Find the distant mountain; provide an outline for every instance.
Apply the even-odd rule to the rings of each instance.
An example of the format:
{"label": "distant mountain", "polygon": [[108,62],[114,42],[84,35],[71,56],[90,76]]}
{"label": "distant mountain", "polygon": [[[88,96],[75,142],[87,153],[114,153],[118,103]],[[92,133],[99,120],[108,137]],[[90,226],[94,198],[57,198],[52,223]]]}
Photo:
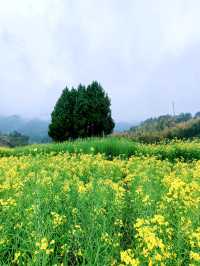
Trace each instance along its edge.
{"label": "distant mountain", "polygon": [[114,129],[114,132],[121,132],[128,131],[131,127],[135,126],[133,125],[137,123],[122,122],[117,122]]}
{"label": "distant mountain", "polygon": [[48,136],[48,128],[49,122],[48,120],[34,119],[30,120],[24,119],[22,117],[14,115],[15,116],[7,116],[9,117],[4,116],[0,116],[0,132],[6,134],[16,131],[24,135],[29,136],[29,142],[31,143],[35,143],[48,142],[51,140]]}
{"label": "distant mountain", "polygon": [[49,142],[50,140],[50,138],[48,136],[48,131],[49,121],[46,120],[34,119],[33,120],[27,121],[18,131],[21,133],[30,137],[30,142],[34,143],[43,142]]}
{"label": "distant mountain", "polygon": [[23,120],[20,116],[14,115],[12,116],[0,116],[0,132],[5,133],[9,133],[13,131],[17,131],[19,129],[26,123],[25,120]]}
{"label": "distant mountain", "polygon": [[[12,132],[16,131],[20,133],[29,137],[29,142],[32,143],[40,143],[49,142],[50,140],[49,136],[48,135],[48,128],[50,121],[50,120],[37,119],[33,119],[29,120],[16,115],[12,115],[14,116],[0,116],[0,132],[4,134],[8,134]],[[115,127],[114,132],[122,132],[130,130],[130,128],[138,124],[138,123],[121,122],[117,122]]]}

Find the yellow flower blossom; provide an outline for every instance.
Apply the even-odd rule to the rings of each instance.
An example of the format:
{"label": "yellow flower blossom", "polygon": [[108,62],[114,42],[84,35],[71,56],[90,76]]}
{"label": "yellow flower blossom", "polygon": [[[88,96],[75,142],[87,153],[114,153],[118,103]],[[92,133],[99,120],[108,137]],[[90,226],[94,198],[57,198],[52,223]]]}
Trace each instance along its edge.
{"label": "yellow flower blossom", "polygon": [[52,217],[53,221],[54,228],[55,228],[65,223],[66,223],[66,216],[64,215],[59,215],[59,214],[55,212],[51,212]]}
{"label": "yellow flower blossom", "polygon": [[19,259],[21,255],[21,252],[20,251],[16,251],[14,255],[14,258],[12,262],[18,264],[19,264]]}
{"label": "yellow flower blossom", "polygon": [[139,260],[140,259],[135,259],[133,254],[131,250],[129,249],[130,250],[122,251],[121,252],[121,263],[122,261],[125,265],[136,266],[140,265]]}
{"label": "yellow flower blossom", "polygon": [[200,253],[198,253],[191,251],[190,254],[190,259],[196,261],[200,262]]}

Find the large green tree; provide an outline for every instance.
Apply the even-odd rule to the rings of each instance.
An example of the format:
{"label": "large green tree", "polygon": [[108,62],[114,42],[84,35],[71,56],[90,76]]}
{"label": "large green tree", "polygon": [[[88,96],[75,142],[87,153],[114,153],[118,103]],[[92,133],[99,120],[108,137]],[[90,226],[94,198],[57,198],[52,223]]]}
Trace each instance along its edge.
{"label": "large green tree", "polygon": [[73,88],[70,90],[66,87],[63,91],[55,106],[51,116],[52,118],[51,123],[49,126],[49,135],[53,140],[58,141],[63,141],[69,139],[74,139],[80,137],[100,136],[110,134],[114,127],[114,122],[111,115],[111,102],[108,96],[102,87],[98,82],[94,81],[88,86],[79,85],[77,89]]}

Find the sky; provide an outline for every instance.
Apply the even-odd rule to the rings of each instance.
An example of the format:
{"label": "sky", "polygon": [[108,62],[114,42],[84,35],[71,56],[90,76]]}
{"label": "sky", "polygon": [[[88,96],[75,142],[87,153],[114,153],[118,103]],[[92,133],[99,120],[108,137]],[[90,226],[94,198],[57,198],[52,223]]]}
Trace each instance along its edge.
{"label": "sky", "polygon": [[65,87],[75,87],[81,83],[87,85],[94,80],[99,81],[112,100],[112,113],[115,121],[138,121],[172,112],[172,102],[175,102],[175,113],[200,111],[200,15],[199,17],[200,0],[100,0],[0,0],[0,115],[11,115],[16,114],[26,117],[37,117],[44,118],[49,117],[58,98]]}

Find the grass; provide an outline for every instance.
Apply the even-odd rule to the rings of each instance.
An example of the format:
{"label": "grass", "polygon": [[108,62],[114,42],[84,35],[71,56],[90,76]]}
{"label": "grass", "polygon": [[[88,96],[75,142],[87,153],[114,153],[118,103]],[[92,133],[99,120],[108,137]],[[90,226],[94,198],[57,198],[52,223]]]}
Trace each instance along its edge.
{"label": "grass", "polygon": [[33,156],[39,154],[48,154],[50,153],[55,155],[61,153],[75,153],[80,154],[78,153],[91,154],[96,154],[100,153],[112,158],[116,156],[123,156],[127,158],[134,154],[135,154],[137,144],[131,141],[125,139],[111,138],[93,138],[91,139],[83,139],[74,141],[70,141],[61,143],[56,143],[36,145],[31,145],[23,147],[19,147],[14,149],[0,149],[0,157],[13,156],[31,155]]}
{"label": "grass", "polygon": [[37,145],[31,145],[23,147],[19,147],[14,149],[0,149],[0,157],[15,156],[23,156],[29,155],[36,156],[39,154],[50,154],[50,153],[55,155],[61,153],[73,153],[80,154],[78,153],[89,154],[96,154],[100,153],[105,155],[107,158],[111,158],[119,156],[122,158],[128,158],[135,155],[154,156],[160,159],[168,159],[171,161],[178,159],[189,160],[200,159],[200,140],[190,141],[173,141],[167,144],[140,144],[129,140],[125,138],[107,137],[109,138],[99,138],[85,139],[68,142],[47,144]]}

